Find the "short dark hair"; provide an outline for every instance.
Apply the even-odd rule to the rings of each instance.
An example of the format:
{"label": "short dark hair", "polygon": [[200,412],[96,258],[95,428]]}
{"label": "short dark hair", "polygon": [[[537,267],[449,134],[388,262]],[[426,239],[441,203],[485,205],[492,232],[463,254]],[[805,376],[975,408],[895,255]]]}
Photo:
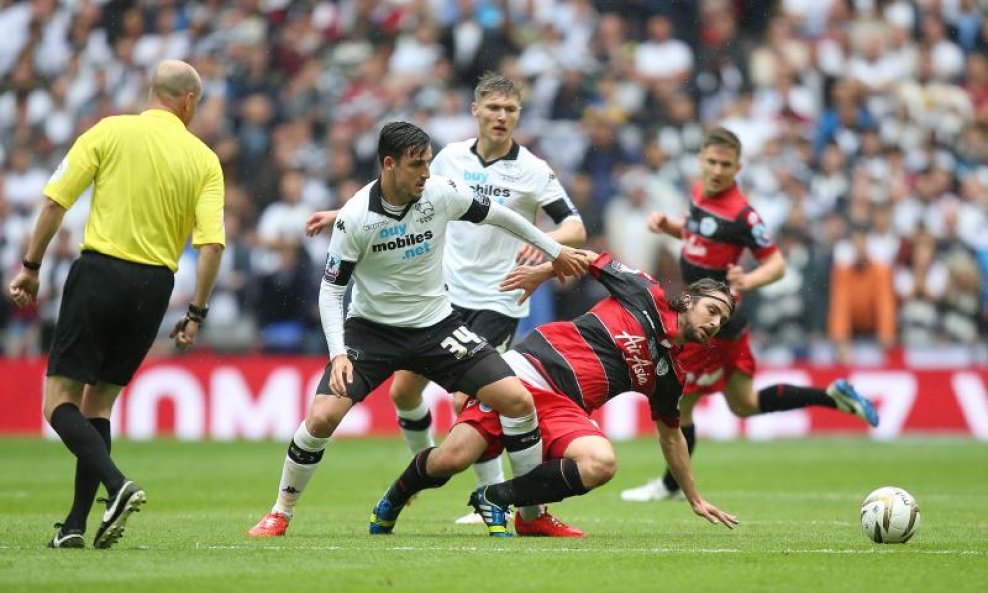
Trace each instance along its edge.
{"label": "short dark hair", "polygon": [[383,166],[385,158],[389,156],[397,161],[407,155],[415,155],[423,153],[431,144],[431,140],[427,133],[413,124],[406,122],[390,122],[381,129],[378,146],[378,153],[379,163]]}
{"label": "short dark hair", "polygon": [[685,312],[687,309],[687,295],[694,302],[700,298],[706,296],[718,299],[728,304],[730,310],[729,314],[733,316],[736,306],[736,299],[728,284],[709,278],[703,278],[692,283],[685,287],[680,296],[669,300],[670,308],[677,312]]}
{"label": "short dark hair", "polygon": [[719,126],[706,133],[703,141],[702,148],[706,148],[709,146],[726,146],[732,149],[736,152],[738,158],[740,159],[742,152],[742,146],[740,141],[736,134],[725,128]]}
{"label": "short dark hair", "polygon": [[496,72],[490,71],[486,71],[480,78],[474,90],[474,99],[476,103],[489,95],[498,94],[521,99],[521,91],[514,81]]}

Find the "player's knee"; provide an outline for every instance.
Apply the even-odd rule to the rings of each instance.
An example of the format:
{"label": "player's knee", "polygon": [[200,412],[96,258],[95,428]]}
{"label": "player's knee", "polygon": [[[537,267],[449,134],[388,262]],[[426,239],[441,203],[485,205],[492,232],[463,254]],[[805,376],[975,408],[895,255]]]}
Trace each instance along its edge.
{"label": "player's knee", "polygon": [[422,402],[422,392],[401,385],[396,381],[391,384],[389,392],[392,401],[395,407],[400,410],[413,410],[419,406]]}
{"label": "player's knee", "polygon": [[617,469],[617,460],[613,451],[596,451],[580,458],[577,462],[581,478],[585,487],[589,489],[596,488],[606,483],[612,479],[616,473]]}
{"label": "player's knee", "polygon": [[524,417],[535,413],[535,407],[533,397],[517,379],[503,379],[478,390],[477,398],[490,406],[501,415],[513,418]]}
{"label": "player's knee", "polygon": [[330,405],[328,399],[335,396],[323,396],[315,399],[310,409],[305,422],[307,430],[314,436],[322,438],[330,437],[342,420],[342,418],[337,409]]}
{"label": "player's knee", "polygon": [[451,446],[447,446],[443,445],[432,451],[428,459],[428,473],[435,477],[444,477],[453,475],[462,472],[472,464],[476,459],[471,458],[470,452],[465,447]]}
{"label": "player's knee", "polygon": [[728,400],[729,407],[734,415],[743,418],[755,415],[759,413],[759,410],[756,402],[752,402],[745,399],[738,400]]}

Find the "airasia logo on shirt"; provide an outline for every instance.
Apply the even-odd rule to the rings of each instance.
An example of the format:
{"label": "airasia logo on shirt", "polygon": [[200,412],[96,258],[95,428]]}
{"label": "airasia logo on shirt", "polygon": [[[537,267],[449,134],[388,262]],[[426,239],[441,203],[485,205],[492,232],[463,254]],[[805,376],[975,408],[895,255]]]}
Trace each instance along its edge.
{"label": "airasia logo on shirt", "polygon": [[647,384],[649,379],[652,364],[643,351],[643,344],[647,341],[644,336],[633,335],[623,331],[622,333],[614,336],[615,341],[620,347],[622,355],[632,374],[638,386],[643,386]]}

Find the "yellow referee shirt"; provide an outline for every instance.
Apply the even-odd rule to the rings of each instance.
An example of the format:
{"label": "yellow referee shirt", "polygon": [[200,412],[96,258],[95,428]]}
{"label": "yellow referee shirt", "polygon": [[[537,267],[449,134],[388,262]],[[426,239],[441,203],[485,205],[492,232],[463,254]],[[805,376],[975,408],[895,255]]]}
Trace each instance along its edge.
{"label": "yellow referee shirt", "polygon": [[211,243],[226,244],[223,218],[224,188],[222,169],[214,152],[188,130],[177,116],[165,110],[151,109],[140,114],[106,117],[79,137],[43,189],[45,195],[68,210],[90,184],[94,184],[91,211],[87,222],[82,248],[132,262],[168,267],[177,271],[179,257],[191,232],[193,246]]}

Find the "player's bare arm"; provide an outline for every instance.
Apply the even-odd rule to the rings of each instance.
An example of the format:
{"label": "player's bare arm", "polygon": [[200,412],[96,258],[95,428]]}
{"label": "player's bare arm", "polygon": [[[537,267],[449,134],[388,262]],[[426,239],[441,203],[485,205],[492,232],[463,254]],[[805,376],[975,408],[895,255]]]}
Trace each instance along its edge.
{"label": "player's bare arm", "polygon": [[[518,266],[511,270],[499,286],[500,292],[508,292],[517,290],[525,291],[519,299],[519,303],[524,303],[535,291],[541,284],[556,275],[551,263],[547,262],[537,266],[527,265]],[[598,253],[588,250],[576,250],[587,262],[587,266],[599,257]]]}
{"label": "player's bare arm", "polygon": [[785,262],[784,257],[780,251],[776,251],[761,260],[756,268],[746,273],[740,265],[730,265],[727,270],[727,281],[736,292],[746,292],[776,282],[785,275]]}
{"label": "player's bare arm", "polygon": [[671,427],[660,421],[656,421],[661,447],[668,466],[681,488],[694,513],[706,519],[713,524],[721,524],[730,529],[739,524],[739,520],[735,516],[725,512],[704,500],[696,487],[690,465],[690,461],[686,441],[679,427]]}
{"label": "player's bare arm", "polygon": [[[574,217],[562,221],[556,229],[546,234],[559,243],[568,246],[576,248],[580,247],[586,242],[586,232],[584,224],[579,218]],[[545,261],[542,252],[532,245],[525,244],[518,251],[515,261],[520,264],[536,265]]]}
{"label": "player's bare arm", "polygon": [[329,228],[335,223],[339,210],[328,210],[326,211],[318,211],[312,214],[307,220],[305,226],[305,233],[307,237],[312,237]]}
{"label": "player's bare arm", "polygon": [[673,218],[661,212],[653,212],[649,215],[647,223],[648,228],[652,233],[659,234],[666,234],[678,238],[682,238],[682,231],[685,224],[685,220],[681,218]]}

